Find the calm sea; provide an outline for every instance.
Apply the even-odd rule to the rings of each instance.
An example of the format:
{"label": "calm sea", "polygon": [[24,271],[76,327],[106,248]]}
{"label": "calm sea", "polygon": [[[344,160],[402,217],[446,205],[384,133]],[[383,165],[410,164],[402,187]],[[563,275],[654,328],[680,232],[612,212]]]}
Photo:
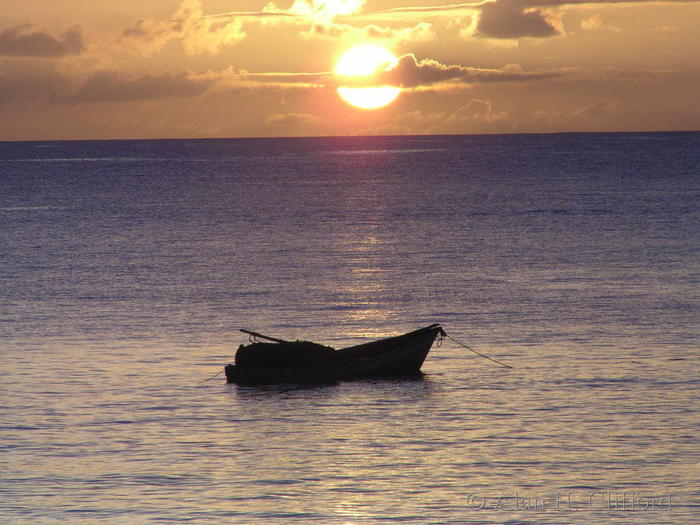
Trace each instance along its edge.
{"label": "calm sea", "polygon": [[[574,134],[530,136],[456,136],[0,143],[0,514],[3,523],[432,524],[687,524],[700,522],[700,133]],[[339,347],[411,330],[438,321],[452,337],[515,368],[505,369],[447,340],[427,357],[422,380],[364,380],[316,387],[242,387],[226,384],[220,372],[246,338],[240,327],[287,339],[308,339]]]}

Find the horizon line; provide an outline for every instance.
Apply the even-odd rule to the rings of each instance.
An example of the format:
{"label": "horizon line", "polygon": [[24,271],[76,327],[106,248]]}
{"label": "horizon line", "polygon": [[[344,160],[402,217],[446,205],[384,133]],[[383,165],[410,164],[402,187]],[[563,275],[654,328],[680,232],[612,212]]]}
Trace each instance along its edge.
{"label": "horizon line", "polygon": [[603,131],[550,131],[479,133],[449,133],[427,134],[388,134],[366,135],[319,135],[297,136],[242,136],[220,137],[162,137],[140,138],[87,138],[65,139],[0,139],[0,144],[8,143],[57,142],[104,142],[111,141],[118,142],[169,141],[189,141],[242,140],[282,140],[358,138],[441,137],[472,137],[525,136],[570,135],[615,134],[619,135],[626,134],[657,134],[700,133],[700,129],[675,129],[673,130],[637,130],[633,131],[627,130]]}

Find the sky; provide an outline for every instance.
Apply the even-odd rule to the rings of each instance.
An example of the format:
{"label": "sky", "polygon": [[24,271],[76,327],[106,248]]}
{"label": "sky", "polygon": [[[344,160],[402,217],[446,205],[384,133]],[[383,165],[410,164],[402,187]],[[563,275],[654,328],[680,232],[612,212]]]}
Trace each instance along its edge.
{"label": "sky", "polygon": [[[123,0],[0,0],[0,140],[54,140],[368,135],[700,130],[700,0],[491,0],[467,2],[456,0]],[[394,67],[362,82],[400,87],[400,95],[387,106],[371,110],[354,107],[340,97],[337,88],[353,81],[333,73],[337,62],[347,50],[361,44],[375,44],[388,50],[397,58]]]}

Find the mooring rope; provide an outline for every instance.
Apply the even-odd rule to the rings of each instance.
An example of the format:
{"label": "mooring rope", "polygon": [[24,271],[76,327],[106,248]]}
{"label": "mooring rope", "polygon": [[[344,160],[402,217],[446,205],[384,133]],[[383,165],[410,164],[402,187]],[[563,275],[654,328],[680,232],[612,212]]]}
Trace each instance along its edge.
{"label": "mooring rope", "polygon": [[224,371],[223,367],[221,370],[214,375],[200,382],[199,384],[202,384],[213,379],[219,375]]}
{"label": "mooring rope", "polygon": [[503,363],[487,356],[471,348],[465,344],[457,340],[449,335],[445,333],[444,336],[463,347],[486,359],[487,359],[504,367],[512,369],[513,367],[509,365]]}

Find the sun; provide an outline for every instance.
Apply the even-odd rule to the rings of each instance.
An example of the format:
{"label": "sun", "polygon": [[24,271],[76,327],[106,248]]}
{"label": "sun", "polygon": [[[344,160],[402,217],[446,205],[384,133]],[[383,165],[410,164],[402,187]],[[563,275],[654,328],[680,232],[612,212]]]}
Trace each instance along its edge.
{"label": "sun", "polygon": [[[335,73],[338,77],[343,77],[354,86],[342,86],[337,88],[338,94],[349,104],[362,109],[375,109],[383,107],[394,101],[401,92],[400,87],[390,86],[372,86],[372,77],[378,73],[391,70],[398,62],[397,58],[385,48],[371,44],[363,44],[352,48],[343,54],[336,64]],[[368,86],[360,85],[364,83],[369,84]]]}

